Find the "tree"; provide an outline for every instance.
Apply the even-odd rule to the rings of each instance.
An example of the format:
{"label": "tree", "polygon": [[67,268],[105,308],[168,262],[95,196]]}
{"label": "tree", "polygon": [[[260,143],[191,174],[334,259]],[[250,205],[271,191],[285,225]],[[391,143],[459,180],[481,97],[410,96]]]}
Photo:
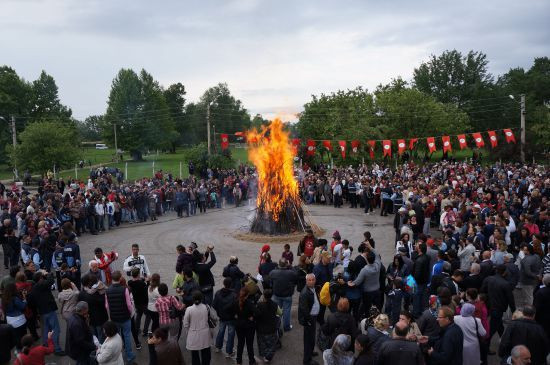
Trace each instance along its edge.
{"label": "tree", "polygon": [[101,140],[101,125],[104,123],[103,116],[99,115],[93,115],[88,117],[82,122],[78,122],[77,126],[81,139],[85,141],[97,141]]}
{"label": "tree", "polygon": [[265,120],[261,114],[257,114],[252,118],[251,123],[251,128],[256,128],[254,129],[260,130],[262,126],[266,126],[269,125],[270,121],[266,119]]}
{"label": "tree", "polygon": [[484,53],[471,51],[464,57],[458,50],[444,51],[440,56],[432,55],[429,61],[421,64],[413,73],[413,80],[414,87],[420,91],[432,96],[437,100],[443,103],[456,103],[460,105],[466,101],[471,99],[482,90],[488,87],[492,84],[493,78],[487,68],[488,62],[487,57]]}
{"label": "tree", "polygon": [[69,124],[73,123],[72,118],[71,120],[72,113],[71,109],[61,104],[58,94],[58,88],[53,77],[44,71],[42,71],[38,79],[32,82],[31,104],[30,117],[31,121],[37,121],[47,119],[56,119],[61,122]]}
{"label": "tree", "polygon": [[12,159],[16,160],[18,166],[22,169],[27,169],[32,172],[40,173],[44,173],[53,168],[60,169],[72,167],[80,159],[79,140],[78,135],[75,128],[68,126],[63,122],[57,121],[43,121],[30,124],[19,136],[21,142],[12,153]]}
{"label": "tree", "polygon": [[180,83],[176,83],[169,86],[164,92],[164,96],[171,116],[174,122],[174,133],[176,133],[175,137],[172,141],[171,150],[174,154],[177,144],[180,144],[184,141],[180,132],[184,129],[185,119],[185,97],[186,93],[184,85]]}
{"label": "tree", "polygon": [[104,139],[114,145],[114,124],[117,129],[117,142],[119,147],[129,151],[135,161],[142,159],[142,154],[151,149],[166,149],[173,148],[173,144],[178,138],[175,127],[165,96],[164,91],[157,81],[143,69],[138,76],[132,69],[121,69],[113,81],[109,97],[107,111],[101,128]]}

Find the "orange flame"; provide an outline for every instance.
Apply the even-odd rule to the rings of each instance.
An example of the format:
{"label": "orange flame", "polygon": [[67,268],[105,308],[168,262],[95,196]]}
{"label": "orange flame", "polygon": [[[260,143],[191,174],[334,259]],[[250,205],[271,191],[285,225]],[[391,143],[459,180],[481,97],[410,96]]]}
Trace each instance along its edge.
{"label": "orange flame", "polygon": [[256,167],[258,175],[258,186],[257,207],[262,207],[262,210],[271,216],[274,221],[278,222],[281,213],[290,200],[293,202],[296,208],[300,206],[299,201],[299,197],[298,184],[294,177],[293,166],[294,153],[289,140],[289,133],[283,130],[283,124],[280,119],[274,119],[268,127],[262,126],[261,131],[253,130],[247,132],[247,139],[249,142],[249,159],[253,162]]}

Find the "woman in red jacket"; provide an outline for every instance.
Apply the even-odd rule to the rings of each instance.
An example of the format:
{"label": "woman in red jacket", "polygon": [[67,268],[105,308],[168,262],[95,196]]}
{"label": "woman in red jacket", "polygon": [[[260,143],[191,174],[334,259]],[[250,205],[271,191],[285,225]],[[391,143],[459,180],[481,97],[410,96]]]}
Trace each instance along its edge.
{"label": "woman in red jacket", "polygon": [[28,334],[23,337],[21,341],[22,346],[22,350],[17,356],[14,365],[45,365],[45,356],[50,354],[54,352],[54,344],[52,339],[53,331],[49,331],[48,334],[48,345],[47,347],[40,345],[32,347],[34,340],[32,336]]}

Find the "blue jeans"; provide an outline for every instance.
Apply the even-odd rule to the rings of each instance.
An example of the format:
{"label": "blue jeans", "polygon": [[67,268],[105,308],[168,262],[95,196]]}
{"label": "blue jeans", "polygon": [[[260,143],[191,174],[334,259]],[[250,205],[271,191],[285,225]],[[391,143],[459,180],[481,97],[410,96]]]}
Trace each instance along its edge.
{"label": "blue jeans", "polygon": [[413,296],[413,314],[415,318],[419,318],[427,306],[427,301],[426,299],[428,291],[427,288],[427,284],[417,284],[417,291]]}
{"label": "blue jeans", "polygon": [[290,330],[291,309],[292,301],[292,296],[286,297],[280,297],[273,295],[272,298],[273,301],[278,304],[279,307],[282,308],[283,314],[283,324],[284,330]]}
{"label": "blue jeans", "polygon": [[195,215],[196,213],[196,200],[191,200],[190,203],[190,215]]}
{"label": "blue jeans", "polygon": [[228,333],[227,337],[226,348],[226,353],[231,354],[233,353],[234,349],[235,328],[234,321],[219,321],[219,329],[218,333],[216,337],[216,342],[215,344],[216,348],[221,349],[223,348],[223,344],[225,332],[226,327]]}
{"label": "blue jeans", "polygon": [[53,339],[55,352],[61,352],[62,350],[59,343],[60,329],[59,323],[56,311],[53,311],[42,315],[43,324],[42,325],[42,334],[43,346],[47,346],[47,336],[49,331],[53,331]]}
{"label": "blue jeans", "polygon": [[119,330],[123,338],[126,355],[127,362],[130,363],[135,360],[136,357],[132,350],[132,343],[131,322],[131,318],[121,323],[115,321],[115,323]]}

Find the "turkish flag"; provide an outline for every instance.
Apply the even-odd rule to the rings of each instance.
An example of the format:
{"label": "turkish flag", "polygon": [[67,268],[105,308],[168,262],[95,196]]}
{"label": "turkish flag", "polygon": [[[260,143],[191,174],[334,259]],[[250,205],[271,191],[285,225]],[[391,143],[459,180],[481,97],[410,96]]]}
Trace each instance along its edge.
{"label": "turkish flag", "polygon": [[409,144],[409,149],[412,150],[414,149],[414,147],[418,140],[417,138],[412,138],[414,139],[410,139]]}
{"label": "turkish flag", "polygon": [[451,152],[452,150],[451,142],[450,141],[450,137],[448,136],[442,136],[443,150],[445,152]]}
{"label": "turkish flag", "polygon": [[435,138],[433,137],[428,137],[427,139],[427,143],[429,150],[430,153],[432,153],[436,151]]}
{"label": "turkish flag", "polygon": [[331,141],[327,140],[325,140],[322,142],[324,147],[325,147],[327,151],[330,151],[332,149],[331,145]]}
{"label": "turkish flag", "polygon": [[473,133],[472,135],[475,141],[477,148],[480,148],[484,147],[484,143],[483,139],[481,135],[481,133]]}
{"label": "turkish flag", "polygon": [[508,143],[512,143],[510,142],[516,143],[515,137],[511,129],[505,129],[503,130],[505,135],[506,141]]}
{"label": "turkish flag", "polygon": [[353,153],[358,153],[358,149],[360,145],[360,141],[356,140],[352,140],[351,142],[352,150]]}
{"label": "turkish flag", "polygon": [[368,141],[369,149],[369,155],[371,159],[374,159],[374,152],[376,141],[374,140],[370,140]]}
{"label": "turkish flag", "polygon": [[338,142],[339,144],[342,157],[343,158],[345,159],[346,155],[346,141],[340,141]]}
{"label": "turkish flag", "polygon": [[390,158],[392,154],[391,147],[391,140],[383,140],[383,156],[385,157],[388,155]]}
{"label": "turkish flag", "polygon": [[227,149],[229,145],[228,138],[228,134],[221,134],[221,147],[223,150]]}
{"label": "turkish flag", "polygon": [[406,150],[406,146],[405,141],[404,139],[400,139],[397,141],[398,145],[398,154],[400,155]]}
{"label": "turkish flag", "polygon": [[296,138],[295,138],[293,139],[292,140],[292,144],[293,152],[296,156],[297,155],[299,146],[300,144],[300,139]]}
{"label": "turkish flag", "polygon": [[495,131],[488,131],[489,139],[490,139],[491,147],[493,148],[497,147],[498,143]]}
{"label": "turkish flag", "polygon": [[307,155],[309,156],[313,156],[315,153],[316,146],[315,145],[315,141],[310,139],[308,140],[307,141]]}
{"label": "turkish flag", "polygon": [[457,138],[459,142],[460,149],[463,150],[463,149],[468,147],[467,144],[466,140],[466,136],[463,134],[459,135],[457,135]]}

